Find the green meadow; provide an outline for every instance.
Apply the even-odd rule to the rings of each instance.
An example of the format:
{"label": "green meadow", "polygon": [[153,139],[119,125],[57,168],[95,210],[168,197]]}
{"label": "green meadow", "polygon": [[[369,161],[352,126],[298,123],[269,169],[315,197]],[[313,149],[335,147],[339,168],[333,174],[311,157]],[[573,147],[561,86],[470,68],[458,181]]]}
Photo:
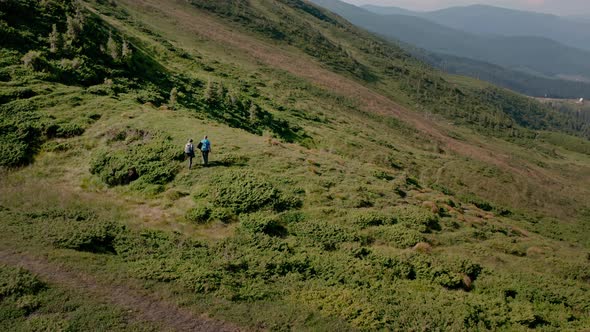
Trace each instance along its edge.
{"label": "green meadow", "polygon": [[[456,331],[491,330],[582,331],[590,325],[590,122],[574,114],[476,80],[443,74],[412,58],[398,47],[362,31],[329,12],[299,0],[181,1],[129,0],[112,1],[12,0],[0,2],[0,325],[1,331],[181,330],[185,321],[140,304],[144,298],[199,320],[223,323],[226,329],[338,331],[355,330]],[[189,137],[199,141],[206,134],[212,140],[211,166],[188,169],[182,150]]]}

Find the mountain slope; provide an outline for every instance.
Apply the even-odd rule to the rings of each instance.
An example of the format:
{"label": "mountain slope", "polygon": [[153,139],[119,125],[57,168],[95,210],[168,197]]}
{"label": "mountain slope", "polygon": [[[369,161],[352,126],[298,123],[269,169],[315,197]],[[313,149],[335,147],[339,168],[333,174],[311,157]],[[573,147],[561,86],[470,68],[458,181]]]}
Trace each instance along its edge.
{"label": "mountain slope", "polygon": [[[452,74],[466,75],[486,80],[528,95],[574,98],[590,95],[590,86],[579,72],[580,68],[586,66],[583,59],[587,57],[584,52],[574,49],[563,49],[564,46],[549,40],[539,39],[535,37],[492,37],[478,36],[440,26],[422,18],[407,16],[397,16],[377,15],[338,1],[317,1],[324,4],[348,18],[358,25],[391,39],[403,41],[405,49],[436,67]],[[562,69],[573,74],[560,74],[558,69]],[[536,56],[538,50],[542,54],[551,54],[551,56]]]}
{"label": "mountain slope", "polygon": [[426,18],[402,15],[378,15],[367,11],[361,8],[335,0],[314,0],[314,2],[337,13],[355,24],[368,30],[391,39],[398,40],[434,52],[469,58],[492,63],[509,68],[554,77],[558,75],[576,75],[590,77],[590,66],[587,61],[590,56],[590,52],[566,46],[544,37],[524,36],[482,36],[447,27],[433,22]]}
{"label": "mountain slope", "polygon": [[[2,266],[0,272],[10,282],[0,287],[1,330],[31,330],[39,328],[91,329],[96,321],[107,329],[124,330],[126,321],[143,313],[129,312],[128,301],[111,301],[113,315],[105,315],[96,294],[109,287],[155,300],[154,306],[143,303],[130,308],[159,311],[149,319],[156,325],[136,328],[148,330],[194,326],[181,317],[213,317],[244,329],[288,329],[300,330],[519,329],[548,326],[575,330],[588,326],[588,224],[590,157],[583,121],[522,96],[469,79],[443,75],[399,49],[304,1],[219,1],[129,0],[113,2],[30,1],[2,2],[2,31],[9,33],[11,44],[2,44],[2,121],[0,135],[1,146],[26,153],[0,172],[0,259],[12,267],[19,258],[51,264],[55,275],[81,275],[101,282],[85,296],[90,306],[54,305],[35,277],[25,271]],[[210,166],[188,169],[181,152],[186,141],[207,134],[213,142]],[[165,320],[159,308],[179,308]]]}
{"label": "mountain slope", "polygon": [[459,57],[437,53],[429,52],[406,44],[404,48],[418,58],[447,73],[471,77],[489,82],[529,96],[536,96],[552,98],[577,98],[590,95],[590,84],[585,82],[542,77],[515,70],[511,70],[506,68],[488,63],[467,58]]}

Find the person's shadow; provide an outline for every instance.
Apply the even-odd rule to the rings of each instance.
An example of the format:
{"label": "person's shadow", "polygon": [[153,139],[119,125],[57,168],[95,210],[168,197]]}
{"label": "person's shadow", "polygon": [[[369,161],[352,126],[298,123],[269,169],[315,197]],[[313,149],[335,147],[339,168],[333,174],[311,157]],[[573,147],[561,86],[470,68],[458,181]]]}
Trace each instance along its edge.
{"label": "person's shadow", "polygon": [[248,157],[242,156],[227,156],[229,157],[224,157],[219,160],[217,160],[209,161],[207,166],[202,165],[204,166],[202,167],[239,167],[246,166],[249,159]]}

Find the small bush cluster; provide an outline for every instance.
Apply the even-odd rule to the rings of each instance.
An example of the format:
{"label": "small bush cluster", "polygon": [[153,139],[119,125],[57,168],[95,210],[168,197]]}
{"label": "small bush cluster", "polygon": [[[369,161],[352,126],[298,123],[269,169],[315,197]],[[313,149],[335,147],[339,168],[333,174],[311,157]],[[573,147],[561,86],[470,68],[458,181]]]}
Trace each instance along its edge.
{"label": "small bush cluster", "polygon": [[210,194],[213,205],[230,209],[236,214],[254,212],[266,208],[272,209],[276,211],[282,211],[301,206],[301,201],[296,197],[282,193],[269,182],[260,176],[250,172],[238,171],[230,171],[223,174],[216,180],[216,184]]}
{"label": "small bush cluster", "polygon": [[16,268],[0,265],[0,301],[5,298],[11,296],[16,296],[18,297],[31,294],[35,294],[47,286],[29,272],[21,268]]}
{"label": "small bush cluster", "polygon": [[412,266],[412,271],[409,278],[415,277],[416,278],[429,280],[446,288],[451,289],[462,289],[469,290],[472,286],[472,282],[476,280],[482,271],[482,267],[478,264],[467,260],[457,260],[451,259],[443,260],[419,253],[403,258]]}
{"label": "small bush cluster", "polygon": [[222,207],[217,207],[199,204],[195,207],[187,211],[185,215],[185,220],[198,224],[205,224],[212,221],[219,221],[223,223],[228,224],[233,222],[237,220],[237,215],[231,209]]}
{"label": "small bush cluster", "polygon": [[372,236],[377,240],[382,241],[394,247],[402,249],[412,247],[420,242],[424,242],[425,240],[424,236],[418,231],[414,229],[409,228],[404,225],[399,224],[395,225],[381,226],[372,231]]}
{"label": "small bush cluster", "polygon": [[185,215],[185,219],[192,222],[196,223],[201,224],[207,223],[210,220],[211,216],[211,210],[212,209],[207,206],[201,205],[198,206],[193,208],[187,211]]}
{"label": "small bush cluster", "polygon": [[346,229],[336,224],[319,221],[309,221],[295,224],[289,229],[302,240],[308,239],[312,240],[314,244],[318,244],[322,249],[330,251],[336,250],[340,243],[352,241],[363,241],[360,237],[354,234],[350,229]]}
{"label": "small bush cluster", "polygon": [[393,213],[398,223],[407,226],[407,227],[418,231],[424,233],[440,229],[439,220],[438,216],[427,209],[421,207],[410,205],[396,206]]}
{"label": "small bush cluster", "polygon": [[45,225],[43,240],[58,248],[62,248],[97,253],[116,253],[115,246],[115,242],[122,237],[125,232],[125,227],[113,221],[102,218],[93,210],[79,206],[71,206],[67,208],[56,207],[34,210],[26,213],[27,219]]}
{"label": "small bush cluster", "polygon": [[95,253],[116,253],[115,242],[122,233],[123,229],[118,223],[94,219],[86,221],[75,221],[64,224],[60,224],[54,230],[50,231],[50,239],[55,247]]}
{"label": "small bush cluster", "polygon": [[372,226],[376,226],[393,224],[397,221],[394,216],[385,212],[378,211],[372,210],[358,210],[353,213],[351,217],[352,223],[361,227],[364,228]]}
{"label": "small bush cluster", "polygon": [[70,122],[64,123],[59,124],[55,123],[48,126],[45,131],[48,138],[69,138],[82,135],[85,131],[85,127],[77,123]]}
{"label": "small bush cluster", "polygon": [[462,198],[466,203],[470,203],[481,209],[485,211],[492,211],[494,208],[493,204],[478,197],[474,195],[466,195],[462,196]]}
{"label": "small bush cluster", "polygon": [[1,120],[0,118],[0,151],[3,151],[0,155],[0,167],[12,167],[24,165],[32,161],[33,156],[43,141],[43,131],[37,114],[27,112],[27,113],[13,115],[0,109]]}
{"label": "small bush cluster", "polygon": [[100,177],[102,181],[111,186],[125,185],[137,180],[140,184],[140,188],[144,185],[164,185],[173,179],[177,173],[179,166],[177,162],[183,159],[183,153],[176,146],[171,143],[171,139],[166,135],[159,133],[153,133],[147,140],[129,141],[129,139],[123,147],[117,148],[113,147],[109,150],[97,152],[91,162],[90,172]]}
{"label": "small bush cluster", "polygon": [[[0,152],[0,167],[15,167],[25,165],[33,161],[33,157],[41,147],[43,143],[52,138],[69,138],[81,135],[83,134],[87,125],[95,121],[89,118],[81,119],[76,119],[69,122],[57,122],[41,114],[37,109],[41,107],[38,103],[29,99],[19,99],[0,105]],[[31,94],[28,92],[21,92],[24,94]]]}
{"label": "small bush cluster", "polygon": [[272,236],[283,236],[287,235],[287,230],[285,227],[276,217],[267,215],[259,212],[260,213],[256,213],[245,215],[240,216],[241,227],[245,230],[254,234],[258,234],[260,233]]}

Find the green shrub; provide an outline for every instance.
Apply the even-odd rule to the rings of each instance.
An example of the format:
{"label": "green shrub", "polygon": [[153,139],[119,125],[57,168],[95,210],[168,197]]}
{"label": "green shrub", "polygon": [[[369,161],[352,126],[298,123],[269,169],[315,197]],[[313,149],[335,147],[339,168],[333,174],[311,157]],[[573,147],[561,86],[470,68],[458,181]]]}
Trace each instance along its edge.
{"label": "green shrub", "polygon": [[75,206],[71,206],[67,208],[51,208],[25,213],[28,220],[41,222],[47,226],[45,232],[45,240],[47,240],[56,247],[98,253],[115,253],[115,241],[120,238],[125,231],[124,226],[112,221],[106,221],[102,219],[92,210],[83,207]]}
{"label": "green shrub", "polygon": [[361,241],[360,237],[356,236],[350,229],[346,229],[336,224],[330,223],[323,221],[309,221],[305,222],[302,222],[295,224],[290,228],[295,235],[299,237],[303,241],[310,239],[315,243],[320,245],[323,250],[333,250],[337,249],[338,245],[344,242],[355,241]]}
{"label": "green shrub", "polygon": [[380,240],[394,247],[402,249],[412,247],[420,242],[424,242],[425,240],[424,236],[421,233],[414,229],[409,228],[404,225],[398,224],[400,225],[395,225],[383,226],[376,228],[372,233],[376,240]]}
{"label": "green shrub", "polygon": [[175,261],[171,260],[163,260],[155,258],[147,258],[145,259],[141,259],[137,261],[131,262],[131,273],[134,277],[147,280],[153,280],[161,282],[170,282],[179,278],[179,274],[178,267]]}
{"label": "green shrub", "polygon": [[174,179],[178,171],[179,165],[175,162],[182,160],[183,156],[182,150],[172,144],[170,138],[160,133],[155,133],[145,139],[136,141],[127,141],[125,146],[95,153],[93,160],[91,162],[90,172],[99,176],[102,181],[111,186],[121,185],[125,185],[137,180],[139,180],[139,189],[144,185],[163,185]]}
{"label": "green shrub", "polygon": [[38,300],[36,296],[30,295],[24,295],[18,299],[16,303],[16,307],[21,310],[24,311],[25,315],[29,315],[30,314],[39,308],[41,305],[40,301]]}
{"label": "green shrub", "polygon": [[35,219],[44,220],[44,219],[54,221],[88,221],[96,219],[97,215],[94,211],[84,207],[80,206],[71,206],[67,208],[58,207],[54,207],[38,210],[30,211],[24,214],[27,218],[35,220]]}
{"label": "green shrub", "polygon": [[211,216],[211,210],[209,207],[200,205],[189,210],[185,215],[185,219],[192,222],[199,223],[199,224],[206,223],[210,220]]}
{"label": "green shrub", "polygon": [[216,184],[212,190],[211,195],[211,200],[214,205],[231,209],[235,214],[253,212],[265,208],[270,208],[277,211],[281,211],[300,206],[301,201],[295,197],[284,195],[269,182],[262,177],[249,172],[241,171],[229,171],[220,176],[216,181]]}
{"label": "green shrub", "polygon": [[46,287],[45,284],[40,281],[28,271],[21,268],[16,268],[0,265],[0,301],[5,298],[11,296],[18,296],[18,297],[29,294],[35,294]]}
{"label": "green shrub", "polygon": [[24,165],[32,161],[33,157],[43,140],[39,121],[39,117],[32,112],[28,112],[18,113],[14,115],[6,115],[0,112],[0,145],[0,167],[12,167]]}
{"label": "green shrub", "polygon": [[306,217],[302,212],[298,211],[287,211],[283,213],[279,216],[279,217],[282,223],[286,224],[286,225],[290,224],[294,224],[300,222],[305,221]]}
{"label": "green shrub", "polygon": [[7,103],[16,99],[25,99],[33,97],[37,95],[37,92],[30,88],[26,87],[13,87],[6,89],[0,90],[0,104]]}
{"label": "green shrub", "polygon": [[394,180],[395,178],[395,176],[383,171],[376,171],[374,174],[375,177],[382,180],[389,181]]}
{"label": "green shrub", "polygon": [[52,242],[55,247],[95,253],[116,253],[115,246],[115,242],[122,232],[124,228],[118,224],[113,222],[107,222],[99,220],[84,221],[72,222],[58,225],[51,236]]}
{"label": "green shrub", "polygon": [[421,207],[410,205],[396,206],[393,213],[398,222],[399,223],[408,227],[424,233],[440,229],[439,220],[438,216],[426,209]]}
{"label": "green shrub", "polygon": [[241,227],[245,230],[252,233],[256,234],[261,233],[272,236],[284,236],[287,234],[287,230],[283,224],[274,216],[269,216],[262,213],[255,213],[251,214],[245,215],[240,216]]}
{"label": "green shrub", "polygon": [[53,124],[47,127],[45,131],[47,136],[50,138],[69,138],[82,135],[85,131],[85,127],[79,124],[70,122],[70,123]]}
{"label": "green shrub", "polygon": [[446,288],[451,289],[460,289],[465,287],[463,274],[453,271],[443,266],[438,266],[434,267],[430,273],[431,275],[432,281]]}
{"label": "green shrub", "polygon": [[47,66],[47,61],[41,52],[37,51],[29,51],[21,59],[24,65],[29,68],[36,71],[40,71],[41,70]]}
{"label": "green shrub", "polygon": [[0,166],[8,167],[12,167],[21,165],[27,163],[27,161],[31,159],[28,144],[24,142],[20,142],[12,137],[2,137],[0,141],[0,149],[2,152],[0,159]]}
{"label": "green shrub", "polygon": [[72,147],[71,143],[65,142],[50,141],[43,144],[42,148],[44,151],[53,152],[62,152],[70,150]]}
{"label": "green shrub", "polygon": [[95,85],[88,87],[86,91],[89,93],[96,95],[102,96],[113,95],[115,94],[115,92],[111,85],[105,84],[98,84],[100,85]]}
{"label": "green shrub", "polygon": [[385,257],[374,255],[371,258],[374,265],[385,268],[390,278],[397,279],[411,279],[415,278],[415,272],[413,267],[409,260],[404,259],[397,257]]}
{"label": "green shrub", "polygon": [[159,105],[163,103],[165,99],[159,89],[155,85],[151,84],[148,84],[140,89],[136,90],[135,94],[135,98],[138,102],[143,103],[151,103],[155,105]]}
{"label": "green shrub", "polygon": [[494,209],[494,205],[472,194],[470,195],[465,195],[461,196],[462,200],[466,202],[466,203],[470,203],[481,209],[485,211],[491,211]]}
{"label": "green shrub", "polygon": [[174,201],[175,201],[184,197],[188,196],[189,194],[188,192],[176,190],[170,190],[166,192],[166,197],[171,200]]}
{"label": "green shrub", "polygon": [[192,270],[190,274],[184,276],[180,280],[181,284],[185,287],[197,293],[201,293],[205,294],[210,293],[216,291],[221,287],[222,281],[222,274],[218,271],[214,271],[204,268],[197,268]]}
{"label": "green shrub", "polygon": [[482,271],[482,267],[478,264],[465,260],[446,259],[434,258],[420,254],[416,254],[407,258],[413,267],[415,275],[418,278],[430,280],[448,289],[462,289],[469,290],[471,287],[471,283],[477,279]]}
{"label": "green shrub", "polygon": [[395,223],[396,221],[395,217],[390,214],[384,212],[372,210],[360,210],[354,212],[351,217],[352,223],[361,227],[362,228],[373,226],[386,225]]}
{"label": "green shrub", "polygon": [[231,209],[227,208],[218,207],[214,209],[213,208],[210,218],[212,220],[217,220],[227,224],[232,222],[236,220],[236,216]]}

